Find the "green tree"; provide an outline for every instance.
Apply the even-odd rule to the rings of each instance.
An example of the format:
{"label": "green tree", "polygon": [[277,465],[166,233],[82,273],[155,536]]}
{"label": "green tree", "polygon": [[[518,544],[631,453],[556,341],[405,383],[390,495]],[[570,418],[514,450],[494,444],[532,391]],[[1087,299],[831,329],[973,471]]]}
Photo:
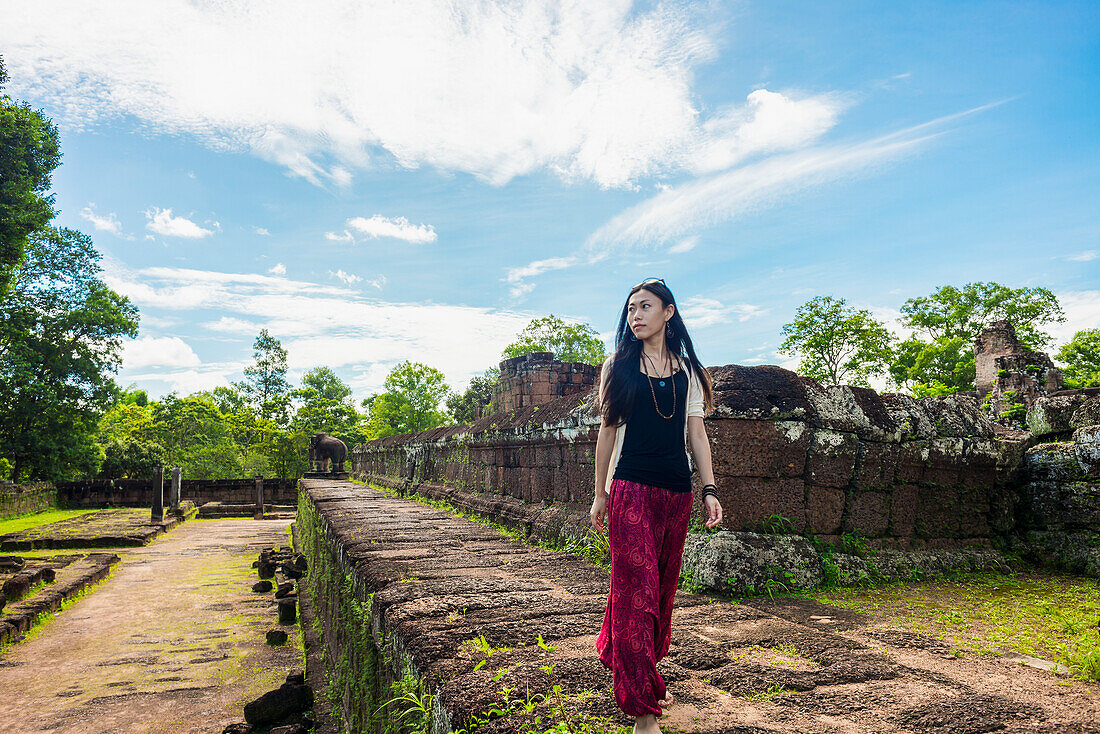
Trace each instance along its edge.
{"label": "green tree", "polygon": [[107,444],[104,450],[104,458],[98,475],[105,479],[128,478],[149,478],[153,476],[153,469],[157,466],[164,466],[166,462],[166,455],[162,447],[157,444],[134,441],[125,442],[116,440]]}
{"label": "green tree", "polygon": [[294,393],[294,397],[302,401],[291,424],[308,435],[320,431],[341,439],[350,447],[364,440],[364,434],[360,426],[360,416],[351,399],[352,390],[329,367],[321,366],[307,372],[303,377],[303,386]]}
{"label": "green tree", "polygon": [[959,337],[939,337],[930,344],[914,338],[907,339],[897,346],[893,362],[889,366],[890,375],[899,388],[910,390],[917,397],[936,395],[945,395],[972,389],[975,378],[975,365],[972,348],[969,342]]}
{"label": "green tree", "polygon": [[502,359],[512,358],[535,352],[552,352],[556,360],[569,362],[581,362],[594,365],[601,364],[607,355],[604,346],[597,333],[592,327],[585,323],[570,324],[552,314],[546,317],[532,320],[517,336],[515,341],[503,350]]}
{"label": "green tree", "polygon": [[[53,195],[46,194],[50,186],[51,172],[59,165],[61,157],[56,127],[39,111],[33,110],[24,103],[18,103],[6,94],[0,94],[0,298],[5,294],[15,270],[22,261],[29,235],[44,228],[54,216]],[[0,91],[8,79],[0,58]]]}
{"label": "green tree", "polygon": [[942,286],[929,296],[906,300],[901,309],[903,314],[902,323],[934,340],[942,338],[958,337],[971,344],[984,328],[997,319],[1011,322],[1020,342],[1031,349],[1040,349],[1050,342],[1051,337],[1042,330],[1046,325],[1057,322],[1064,322],[1065,318],[1056,297],[1050,290],[1038,287],[1013,289],[994,282],[984,283],[968,283],[960,289],[952,286]]}
{"label": "green tree", "polygon": [[254,342],[254,362],[244,369],[245,379],[236,386],[248,399],[262,418],[284,425],[287,421],[290,398],[290,387],[286,378],[287,368],[287,353],[278,339],[270,335],[266,329],[262,329]]}
{"label": "green tree", "polygon": [[199,393],[183,398],[170,395],[153,405],[153,433],[158,444],[164,448],[166,461],[171,465],[183,467],[184,476],[200,479],[215,479],[245,476],[241,449],[234,436],[233,426],[207,394]]}
{"label": "green tree", "polygon": [[370,439],[425,430],[443,425],[447,420],[447,415],[438,409],[440,402],[449,391],[443,373],[436,369],[420,363],[406,361],[397,365],[389,374],[384,382],[385,392],[365,399],[362,404],[368,411],[366,437]]}
{"label": "green tree", "polygon": [[0,457],[10,460],[12,479],[59,479],[95,473],[101,456],[94,440],[98,421],[118,390],[110,375],[120,367],[122,339],[137,336],[137,309],[124,297],[109,289],[98,277],[100,256],[87,236],[73,230],[49,228],[32,233],[0,306]]}
{"label": "green tree", "polygon": [[813,378],[825,384],[835,385],[844,382],[855,385],[867,385],[867,377],[885,372],[892,355],[891,345],[893,338],[889,331],[866,310],[858,310],[848,307],[844,299],[836,299],[830,296],[820,296],[798,307],[794,321],[783,326],[784,341],[779,349],[781,353],[800,356],[799,373]]}
{"label": "green tree", "polygon": [[462,393],[452,393],[447,397],[446,404],[447,409],[456,423],[463,424],[470,423],[477,419],[478,409],[490,404],[493,389],[499,380],[499,368],[491,368],[481,375],[472,378],[466,390]]}
{"label": "green tree", "polygon": [[1066,387],[1079,388],[1100,386],[1100,328],[1082,330],[1075,333],[1071,341],[1060,348],[1054,358],[1066,365],[1064,373]]}
{"label": "green tree", "polygon": [[890,372],[897,386],[910,389],[915,396],[950,394],[973,389],[975,376],[974,341],[983,329],[994,321],[1004,319],[1012,323],[1022,344],[1036,350],[1047,344],[1051,337],[1041,329],[1051,323],[1065,321],[1055,294],[1044,288],[1010,288],[994,282],[984,283],[969,283],[961,288],[942,286],[929,296],[906,300],[902,307],[902,322],[918,334],[903,342]]}

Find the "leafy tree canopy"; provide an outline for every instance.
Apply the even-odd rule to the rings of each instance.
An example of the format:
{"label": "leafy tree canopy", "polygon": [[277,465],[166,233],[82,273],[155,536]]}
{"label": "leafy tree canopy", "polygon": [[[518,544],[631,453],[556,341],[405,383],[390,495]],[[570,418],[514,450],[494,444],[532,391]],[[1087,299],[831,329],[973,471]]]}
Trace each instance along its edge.
{"label": "leafy tree canopy", "polygon": [[[51,180],[51,172],[59,165],[61,157],[56,127],[42,113],[14,100],[6,94],[0,94],[0,196],[0,298],[4,294],[15,270],[21,262],[30,234],[45,227],[54,216],[53,195],[47,195]],[[8,79],[0,58],[0,90]]]}
{"label": "leafy tree canopy", "polygon": [[1059,349],[1054,358],[1066,365],[1064,373],[1066,387],[1079,388],[1100,386],[1100,329],[1087,329],[1076,332],[1071,341]]}
{"label": "leafy tree canopy", "polygon": [[315,432],[321,431],[342,439],[349,447],[366,440],[360,424],[360,417],[351,399],[352,390],[329,367],[321,366],[307,372],[303,377],[303,387],[293,392],[294,397],[302,402],[292,422],[295,427],[300,429],[307,437]]}
{"label": "leafy tree canopy", "polygon": [[440,402],[449,391],[442,372],[421,363],[406,361],[397,365],[389,374],[384,382],[385,392],[366,399],[362,402],[368,411],[366,434],[370,439],[425,430],[443,425],[447,420],[447,415],[438,409]]}
{"label": "leafy tree canopy", "polygon": [[784,341],[779,349],[781,353],[800,356],[799,373],[831,385],[844,383],[866,386],[868,376],[885,373],[892,355],[891,345],[893,338],[889,331],[865,309],[859,310],[847,306],[846,301],[828,296],[820,296],[798,307],[794,321],[783,326]]}
{"label": "leafy tree canopy", "polygon": [[952,286],[939,287],[932,295],[907,300],[901,308],[903,323],[933,340],[957,337],[971,344],[985,326],[996,320],[1008,320],[1014,327],[1021,343],[1032,349],[1039,349],[1050,342],[1051,337],[1041,329],[1048,324],[1065,321],[1065,317],[1055,295],[1046,288],[1010,288],[994,282],[984,283],[968,283],[960,289]]}
{"label": "leafy tree canopy", "polygon": [[10,460],[12,479],[58,479],[95,473],[100,456],[92,437],[99,419],[118,390],[110,376],[120,367],[122,339],[137,336],[137,311],[126,298],[109,289],[99,278],[99,256],[88,237],[73,230],[48,228],[35,232],[28,240],[23,259],[15,271],[9,289],[0,302],[0,406],[0,455]]}
{"label": "leafy tree canopy", "polygon": [[505,348],[501,359],[513,358],[534,352],[552,352],[556,360],[569,362],[581,362],[594,365],[601,364],[607,355],[603,343],[594,329],[587,324],[582,323],[570,324],[552,314],[546,317],[532,320],[517,336],[516,341]]}
{"label": "leafy tree canopy", "polygon": [[287,352],[278,339],[269,334],[266,329],[262,329],[254,342],[254,362],[244,369],[245,380],[235,385],[256,409],[261,417],[279,424],[285,424],[288,417],[290,394],[290,386],[286,378],[287,368]]}
{"label": "leafy tree canopy", "polygon": [[956,337],[939,337],[930,344],[914,338],[907,339],[897,346],[894,358],[889,367],[890,376],[900,389],[908,389],[917,397],[952,394],[973,389],[976,371],[973,350],[968,340]]}
{"label": "leafy tree canopy", "polygon": [[463,424],[470,423],[477,419],[478,408],[489,405],[492,395],[492,391],[499,379],[499,368],[492,368],[480,375],[472,378],[466,390],[462,393],[452,393],[447,397],[446,404],[447,409],[456,423]]}

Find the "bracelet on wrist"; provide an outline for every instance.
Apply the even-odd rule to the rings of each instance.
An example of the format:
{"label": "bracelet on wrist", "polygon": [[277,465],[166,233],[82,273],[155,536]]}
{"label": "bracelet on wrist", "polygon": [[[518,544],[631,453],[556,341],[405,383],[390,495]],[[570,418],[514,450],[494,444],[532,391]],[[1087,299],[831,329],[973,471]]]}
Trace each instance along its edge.
{"label": "bracelet on wrist", "polygon": [[701,493],[704,499],[708,496],[713,496],[717,497],[717,489],[716,485],[712,484],[707,484],[702,487]]}

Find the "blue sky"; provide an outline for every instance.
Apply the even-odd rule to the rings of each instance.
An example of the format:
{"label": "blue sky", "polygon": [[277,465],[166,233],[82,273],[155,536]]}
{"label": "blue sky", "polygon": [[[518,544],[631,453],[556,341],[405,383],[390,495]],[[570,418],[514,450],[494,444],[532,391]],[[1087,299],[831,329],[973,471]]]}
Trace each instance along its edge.
{"label": "blue sky", "polygon": [[259,328],[267,328],[288,347],[293,377],[317,365],[329,365],[363,397],[378,390],[390,367],[407,358],[443,369],[454,388],[498,361],[501,350],[530,318],[554,312],[610,334],[629,286],[647,276],[663,276],[674,291],[706,364],[796,364],[776,351],[782,326],[806,299],[830,294],[872,311],[892,326],[905,299],[974,280],[1053,289],[1069,320],[1053,329],[1057,345],[1100,322],[1100,8],[1088,2],[740,2],[732,3],[528,2],[325,2],[307,6],[290,2],[39,2],[0,0],[0,48],[12,78],[8,92],[44,109],[60,127],[65,161],[53,177],[60,223],[90,233],[103,254],[107,280],[142,310],[141,334],[128,347],[120,381],[160,394],[197,391],[240,378]]}

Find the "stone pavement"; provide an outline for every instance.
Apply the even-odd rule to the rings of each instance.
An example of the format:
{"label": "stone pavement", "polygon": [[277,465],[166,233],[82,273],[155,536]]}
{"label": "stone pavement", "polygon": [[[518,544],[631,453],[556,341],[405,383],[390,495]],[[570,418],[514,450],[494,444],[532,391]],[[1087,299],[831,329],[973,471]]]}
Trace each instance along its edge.
{"label": "stone pavement", "polygon": [[[454,728],[503,704],[503,690],[513,698],[561,684],[568,710],[627,723],[609,694],[610,676],[597,659],[593,645],[602,619],[608,584],[608,573],[576,556],[530,546],[471,521],[352,482],[303,480],[311,505],[298,516],[309,534],[321,527],[328,553],[357,577],[359,587],[371,594],[377,639],[379,628],[433,686]],[[739,604],[682,592],[677,597],[670,654],[659,667],[678,701],[661,721],[670,731],[720,734],[839,732],[1100,732],[1100,688],[1000,659],[974,656],[955,658],[941,642],[897,630],[878,629],[872,619],[809,602]],[[478,730],[487,734],[510,731],[524,720],[517,713],[511,722],[496,718]],[[536,643],[539,636],[557,649],[548,653]],[[532,712],[546,720],[546,705]],[[554,664],[553,682],[544,670]]]}
{"label": "stone pavement", "polygon": [[243,705],[280,685],[290,670],[303,667],[296,627],[284,627],[293,637],[284,647],[266,646],[264,632],[278,625],[273,596],[250,591],[257,576],[251,565],[262,548],[289,544],[286,521],[223,520],[189,521],[146,546],[115,550],[123,558],[107,581],[0,655],[0,731],[10,734],[47,732],[93,734],[112,732],[219,732],[230,721],[243,721]]}
{"label": "stone pavement", "polygon": [[144,545],[160,534],[178,525],[181,518],[168,516],[161,522],[150,522],[150,510],[146,508],[112,508],[101,510],[0,536],[0,551],[8,552],[38,549],[131,547]]}

